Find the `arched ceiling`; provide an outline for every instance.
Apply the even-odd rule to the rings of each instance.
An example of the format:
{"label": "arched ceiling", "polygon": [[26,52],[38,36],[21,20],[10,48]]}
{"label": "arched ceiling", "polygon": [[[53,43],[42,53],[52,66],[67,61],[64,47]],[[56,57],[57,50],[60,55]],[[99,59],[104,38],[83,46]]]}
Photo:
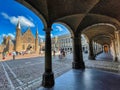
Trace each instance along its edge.
{"label": "arched ceiling", "polygon": [[81,22],[78,28],[78,30],[82,30],[85,29],[85,28],[95,24],[102,23],[108,23],[115,26],[118,30],[119,29],[120,23],[119,21],[115,19],[110,17],[97,14],[87,14],[86,16]]}
{"label": "arched ceiling", "polygon": [[116,18],[119,22],[120,20],[120,0],[100,0],[100,2],[96,4],[92,10],[89,12],[92,13],[99,14],[111,17]]}
{"label": "arched ceiling", "polygon": [[[55,21],[60,21],[65,23],[69,25],[75,31],[80,32],[77,30],[81,30],[80,31],[86,28],[87,27],[97,23],[110,23],[114,25],[118,28],[119,28],[120,24],[120,9],[119,11],[120,4],[120,0],[16,0],[29,8],[34,11],[35,10],[42,14],[44,18],[45,18],[47,23],[50,24],[54,22]],[[32,8],[30,7],[28,6],[32,6]],[[28,4],[25,4],[26,3]]]}
{"label": "arched ceiling", "polygon": [[113,40],[113,37],[107,34],[98,34],[100,35],[96,35],[93,39],[94,40],[101,39],[102,41],[102,38],[106,37],[104,38],[110,38],[108,39]]}
{"label": "arched ceiling", "polygon": [[[86,35],[87,38],[89,38],[89,40],[93,39],[103,45],[104,44],[110,44],[111,42],[111,38],[114,38],[114,31],[116,30],[120,30],[120,0],[16,0],[25,6],[27,7],[38,15],[41,14],[45,19],[46,23],[48,24],[44,26],[50,27],[48,25],[50,25],[55,22],[60,22],[65,24],[65,26],[69,26],[70,28],[70,32],[73,32],[73,34],[78,34],[82,32],[82,33]],[[106,24],[101,24],[101,25],[98,23],[108,23]]]}
{"label": "arched ceiling", "polygon": [[98,43],[103,45],[106,44],[110,45],[111,43],[111,41],[112,37],[104,34],[103,35],[99,35],[95,36],[93,40]]}
{"label": "arched ceiling", "polygon": [[101,37],[104,39],[100,40],[102,39],[97,39],[96,42],[102,45],[106,44],[110,45],[111,43],[111,42],[110,38],[105,37]]}
{"label": "arched ceiling", "polygon": [[[92,26],[88,28],[85,29],[85,31],[84,29],[82,33],[85,34],[91,41],[94,37],[95,39],[95,36],[104,35],[109,36],[114,38],[114,34],[115,28],[111,26],[108,24],[109,25],[105,24],[97,24]],[[102,39],[102,38],[101,37],[101,39]]]}
{"label": "arched ceiling", "polygon": [[81,13],[86,13],[90,11],[98,2],[100,0],[16,0],[19,1],[21,3],[25,5],[25,2],[29,3],[30,5],[34,7],[37,11],[43,14],[43,15],[46,19],[48,21],[52,22],[57,19],[62,17],[76,14]]}

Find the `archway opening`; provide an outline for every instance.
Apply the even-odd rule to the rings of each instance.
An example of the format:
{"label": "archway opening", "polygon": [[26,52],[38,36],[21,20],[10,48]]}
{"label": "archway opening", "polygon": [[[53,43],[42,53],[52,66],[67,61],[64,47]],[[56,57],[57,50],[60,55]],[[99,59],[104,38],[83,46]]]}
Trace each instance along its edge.
{"label": "archway opening", "polygon": [[[89,40],[88,45],[89,43],[89,59],[94,60],[96,59],[96,55],[97,56],[103,52],[104,50],[103,44],[104,45],[106,43],[110,46],[111,45],[111,41],[114,37],[114,34],[116,29],[113,25],[104,23],[98,23],[100,24],[96,24],[88,27],[81,32],[87,36]],[[106,62],[108,58],[107,57],[106,55]],[[110,50],[109,48],[109,52],[112,52]],[[102,58],[100,59],[99,57],[100,61]],[[107,49],[108,51],[108,48]]]}
{"label": "archway opening", "polygon": [[[0,83],[5,83],[1,81],[5,81],[3,79],[5,79],[7,84],[6,83],[6,88],[0,88],[3,89],[9,89],[7,90],[13,89],[11,90],[18,89],[26,89],[24,88],[30,89],[35,89],[40,86],[40,83],[37,83],[35,87],[31,84],[30,85],[29,84],[30,88],[28,88],[28,86],[23,87],[22,85],[26,85],[27,83],[34,82],[35,79],[41,78],[44,71],[44,66],[42,62],[44,59],[42,54],[40,57],[39,53],[39,48],[41,47],[40,51],[41,50],[43,50],[44,44],[44,37],[45,37],[43,29],[45,26],[41,18],[37,16],[30,10],[19,4],[14,0],[6,0],[4,4],[3,2],[5,1],[1,0],[0,3],[0,45],[0,64],[2,64],[1,68],[2,68],[0,72],[3,76],[4,78],[0,81]],[[6,73],[8,73],[8,77],[10,76],[14,77],[12,78],[10,77],[8,81],[4,73],[5,69],[7,69],[9,66],[9,70],[11,69],[10,73],[9,74],[6,70]],[[33,53],[26,53],[26,51],[30,51]],[[3,68],[6,64],[7,66],[4,70]],[[15,59],[13,59],[13,54],[15,55]],[[2,87],[5,87],[4,84],[2,84]],[[11,86],[12,84],[12,87],[8,87]],[[1,75],[0,79],[2,77]],[[9,82],[10,79],[11,82]],[[38,49],[38,52],[35,51],[37,51]],[[16,83],[13,82],[15,81]],[[37,41],[37,45],[36,43]],[[16,84],[17,82],[17,86]]]}
{"label": "archway opening", "polygon": [[52,32],[52,49],[53,55],[55,55],[55,51],[58,56],[58,58],[59,60],[64,59],[68,59],[73,58],[72,52],[73,52],[72,42],[73,44],[71,36],[72,36],[71,30],[72,31],[71,29],[70,31],[70,27],[63,23],[59,22],[58,23],[54,23],[52,26],[53,31]]}
{"label": "archway opening", "polygon": [[83,58],[84,62],[86,60],[88,60],[89,47],[89,41],[88,37],[84,34],[81,34],[81,38],[82,50]]}

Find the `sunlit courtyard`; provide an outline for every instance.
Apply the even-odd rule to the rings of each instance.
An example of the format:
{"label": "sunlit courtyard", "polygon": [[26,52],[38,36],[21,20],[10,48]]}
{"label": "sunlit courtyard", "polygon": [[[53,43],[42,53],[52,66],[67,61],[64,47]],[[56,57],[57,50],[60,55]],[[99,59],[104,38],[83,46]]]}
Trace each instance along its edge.
{"label": "sunlit courtyard", "polygon": [[119,9],[120,5],[119,0],[0,0],[0,90],[120,90],[120,43],[120,11]]}

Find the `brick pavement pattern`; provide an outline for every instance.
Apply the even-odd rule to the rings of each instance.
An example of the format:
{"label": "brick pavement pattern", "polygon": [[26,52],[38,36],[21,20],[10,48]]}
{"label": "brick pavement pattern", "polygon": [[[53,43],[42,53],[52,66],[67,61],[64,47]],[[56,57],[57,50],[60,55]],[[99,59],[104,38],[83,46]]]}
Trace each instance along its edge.
{"label": "brick pavement pattern", "polygon": [[[38,55],[29,55],[31,56],[29,59],[27,55],[23,58],[24,57],[18,57],[16,58],[18,59],[14,60],[9,59],[5,61],[2,60],[0,63],[0,90],[35,90],[41,86],[42,74],[43,76],[44,70],[44,57],[38,57]],[[72,68],[72,64],[73,56],[72,54],[67,54],[67,56],[60,60],[58,56],[52,57],[53,73],[54,71],[55,78],[68,71]],[[108,61],[103,61],[88,60],[88,56],[87,54],[83,54],[85,64],[87,68],[97,68],[110,71],[113,72],[113,71],[119,74],[120,67],[120,63]],[[21,58],[23,59],[20,59]]]}

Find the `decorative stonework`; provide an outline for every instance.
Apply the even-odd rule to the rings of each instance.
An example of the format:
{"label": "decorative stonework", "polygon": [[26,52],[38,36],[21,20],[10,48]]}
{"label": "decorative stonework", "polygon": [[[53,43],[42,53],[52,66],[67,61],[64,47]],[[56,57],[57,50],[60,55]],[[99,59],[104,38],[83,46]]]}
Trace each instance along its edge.
{"label": "decorative stonework", "polygon": [[18,52],[25,51],[29,51],[36,52],[37,50],[37,53],[40,49],[39,42],[38,43],[39,38],[38,40],[38,33],[36,38],[35,36],[34,38],[34,36],[31,31],[29,27],[28,30],[22,34],[20,24],[20,22],[18,22],[16,29],[16,35],[15,40],[11,40],[11,37],[10,36],[6,37],[4,37],[3,43],[4,44],[0,46],[1,53],[2,52],[12,52],[14,50]]}

